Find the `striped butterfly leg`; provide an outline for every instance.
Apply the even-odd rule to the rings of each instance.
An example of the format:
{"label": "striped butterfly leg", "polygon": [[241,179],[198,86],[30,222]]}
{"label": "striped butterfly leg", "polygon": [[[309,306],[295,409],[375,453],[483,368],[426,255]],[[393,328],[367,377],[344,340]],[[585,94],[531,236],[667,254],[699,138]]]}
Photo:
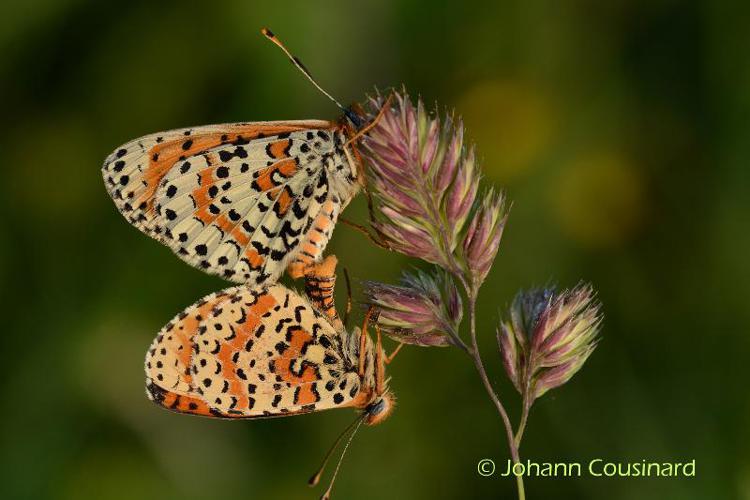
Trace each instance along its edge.
{"label": "striped butterfly leg", "polygon": [[399,344],[390,355],[385,353],[382,343],[382,334],[379,326],[376,322],[374,326],[376,333],[376,382],[376,394],[383,394],[385,387],[385,369],[386,365],[390,364],[404,345],[404,343],[399,343]]}
{"label": "striped butterfly leg", "polygon": [[376,322],[374,326],[376,333],[376,394],[383,394],[385,387],[385,366],[389,364],[399,352],[404,345],[404,343],[399,344],[390,355],[386,354],[383,347],[381,330],[378,324]]}
{"label": "striped butterfly leg", "polygon": [[376,363],[375,367],[376,371],[376,394],[380,395],[383,394],[385,385],[385,357],[382,344],[382,337],[380,329],[376,322],[375,327],[376,333]]}
{"label": "striped butterfly leg", "polygon": [[307,267],[305,275],[305,290],[306,294],[310,300],[315,306],[329,317],[336,327],[343,329],[343,324],[339,317],[335,306],[334,295],[336,276],[335,272],[337,263],[337,258],[333,255],[329,255],[321,262]]}
{"label": "striped butterfly leg", "polygon": [[360,377],[365,377],[366,346],[368,334],[368,326],[371,321],[376,322],[378,315],[377,311],[374,306],[370,306],[365,315],[360,333],[359,362],[358,372]]}

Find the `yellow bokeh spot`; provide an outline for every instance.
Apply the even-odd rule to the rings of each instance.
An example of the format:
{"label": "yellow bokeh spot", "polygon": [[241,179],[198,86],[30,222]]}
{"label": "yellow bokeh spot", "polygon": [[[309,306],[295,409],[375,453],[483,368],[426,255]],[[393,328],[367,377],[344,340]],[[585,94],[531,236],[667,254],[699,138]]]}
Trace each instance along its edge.
{"label": "yellow bokeh spot", "polygon": [[478,145],[479,156],[483,159],[482,168],[490,177],[499,182],[507,182],[525,172],[548,146],[554,131],[554,115],[546,97],[530,84],[514,81],[487,81],[478,84],[470,89],[460,98],[457,111],[463,116],[467,130],[467,138]]}
{"label": "yellow bokeh spot", "polygon": [[553,211],[563,231],[582,245],[596,248],[617,246],[626,241],[640,226],[643,220],[645,196],[643,179],[639,171],[625,159],[615,153],[590,154],[575,159],[563,168],[559,175],[550,187],[550,197],[553,207]]}

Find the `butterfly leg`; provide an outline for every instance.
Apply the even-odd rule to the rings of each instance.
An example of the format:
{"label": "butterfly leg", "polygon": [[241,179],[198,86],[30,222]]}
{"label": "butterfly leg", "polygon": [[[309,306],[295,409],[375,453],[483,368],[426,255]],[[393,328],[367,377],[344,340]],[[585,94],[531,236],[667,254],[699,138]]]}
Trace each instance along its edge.
{"label": "butterfly leg", "polygon": [[404,343],[400,343],[390,355],[386,355],[384,359],[384,363],[387,365],[390,364],[405,344]]}
{"label": "butterfly leg", "polygon": [[335,307],[334,296],[336,277],[335,271],[337,263],[337,257],[330,255],[321,262],[308,267],[305,274],[305,290],[306,294],[313,304],[326,314],[329,318],[335,322],[341,327],[342,325]]}
{"label": "butterfly leg", "polygon": [[375,306],[370,306],[367,311],[365,315],[362,328],[360,334],[359,359],[359,368],[358,373],[360,377],[364,377],[365,371],[365,361],[367,353],[366,348],[366,342],[368,334],[368,325],[371,318],[375,312]]}
{"label": "butterfly leg", "polygon": [[376,323],[375,327],[377,339],[376,346],[376,394],[383,394],[385,385],[385,358],[382,345],[382,338],[381,331],[378,325]]}

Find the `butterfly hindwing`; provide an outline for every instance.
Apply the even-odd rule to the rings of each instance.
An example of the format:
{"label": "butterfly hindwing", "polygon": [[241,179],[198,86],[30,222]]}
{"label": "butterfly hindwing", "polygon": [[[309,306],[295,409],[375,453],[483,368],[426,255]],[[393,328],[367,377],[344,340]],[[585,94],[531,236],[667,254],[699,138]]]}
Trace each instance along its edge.
{"label": "butterfly hindwing", "polygon": [[303,297],[281,285],[266,288],[254,289],[244,286],[234,287],[209,296],[184,310],[157,335],[146,357],[147,389],[149,397],[162,406],[181,412],[228,418],[251,418],[288,415],[354,405],[361,397],[360,379],[357,373],[356,339],[335,328],[327,317]]}
{"label": "butterfly hindwing", "polygon": [[118,208],[136,227],[170,247],[179,256],[191,265],[233,281],[257,284],[274,281],[302,249],[324,208],[332,222],[354,193],[355,188],[332,186],[328,171],[350,169],[338,147],[343,140],[330,121],[291,121],[207,126],[146,136],[117,149],[106,161],[103,170],[106,186]]}

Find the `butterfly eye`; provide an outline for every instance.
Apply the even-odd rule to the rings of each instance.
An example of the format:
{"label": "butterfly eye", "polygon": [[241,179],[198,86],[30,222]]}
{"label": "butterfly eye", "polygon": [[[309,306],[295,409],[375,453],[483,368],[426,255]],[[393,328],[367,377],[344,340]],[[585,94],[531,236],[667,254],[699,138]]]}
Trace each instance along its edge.
{"label": "butterfly eye", "polygon": [[388,418],[388,416],[393,412],[395,399],[392,394],[388,392],[386,392],[374,402],[367,407],[365,411],[365,423],[368,425],[376,425]]}
{"label": "butterfly eye", "polygon": [[379,399],[367,407],[366,411],[369,416],[376,416],[382,412],[385,408],[386,404],[384,398],[379,398]]}
{"label": "butterfly eye", "polygon": [[351,107],[344,110],[345,115],[352,123],[356,129],[360,129],[364,125],[364,121]]}

